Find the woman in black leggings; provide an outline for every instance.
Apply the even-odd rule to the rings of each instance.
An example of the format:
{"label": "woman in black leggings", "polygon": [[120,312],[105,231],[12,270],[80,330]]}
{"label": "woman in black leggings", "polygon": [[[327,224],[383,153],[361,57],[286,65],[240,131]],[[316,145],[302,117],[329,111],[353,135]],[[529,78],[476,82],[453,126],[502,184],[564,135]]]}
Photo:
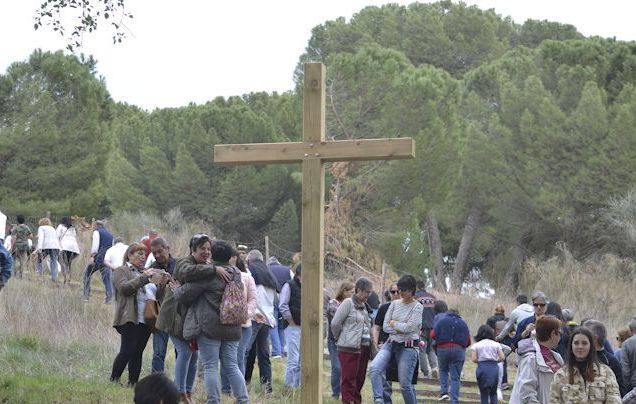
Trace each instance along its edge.
{"label": "woman in black leggings", "polygon": [[114,327],[121,336],[120,350],[114,361],[110,381],[118,382],[124,370],[128,365],[129,380],[127,384],[132,385],[137,383],[141,369],[143,352],[151,332],[149,328],[144,322],[145,304],[150,292],[145,288],[154,272],[154,269],[143,269],[146,258],[146,250],[144,245],[139,243],[133,243],[126,252],[124,258],[124,265],[114,271],[113,281],[116,301]]}

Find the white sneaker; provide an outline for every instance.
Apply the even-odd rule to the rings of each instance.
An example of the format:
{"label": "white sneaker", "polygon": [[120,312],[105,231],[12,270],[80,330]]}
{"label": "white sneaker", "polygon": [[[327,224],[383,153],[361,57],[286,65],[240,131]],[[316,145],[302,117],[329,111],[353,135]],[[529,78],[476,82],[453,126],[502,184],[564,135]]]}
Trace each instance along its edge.
{"label": "white sneaker", "polygon": [[448,394],[443,394],[439,397],[438,401],[449,401],[450,399],[450,398]]}
{"label": "white sneaker", "polygon": [[280,359],[283,357],[280,355],[275,355],[270,358],[272,359]]}

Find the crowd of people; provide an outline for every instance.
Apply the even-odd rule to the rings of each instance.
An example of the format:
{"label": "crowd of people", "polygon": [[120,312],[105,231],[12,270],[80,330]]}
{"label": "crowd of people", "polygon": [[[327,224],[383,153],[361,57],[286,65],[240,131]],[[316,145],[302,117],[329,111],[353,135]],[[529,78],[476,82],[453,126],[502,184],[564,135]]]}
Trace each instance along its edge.
{"label": "crowd of people", "polygon": [[[491,404],[503,401],[502,391],[511,388],[509,403],[636,403],[636,317],[616,336],[620,347],[614,351],[603,322],[587,317],[576,323],[572,309],[564,309],[540,291],[517,297],[518,306],[506,317],[504,307],[498,305],[472,338],[469,326],[458,311],[426,290],[426,284],[407,274],[388,287],[382,305],[371,281],[366,278],[342,282],[333,298],[326,297],[324,311],[327,327],[327,344],[331,365],[331,394],[345,403],[361,403],[363,387],[368,375],[374,403],[390,403],[395,381],[406,404],[417,403],[415,387],[420,371],[424,377],[439,380],[439,400],[459,403],[465,359],[476,363],[476,378],[482,403]],[[209,403],[220,403],[222,394],[232,395],[238,403],[249,403],[248,387],[257,360],[262,392],[272,393],[272,360],[287,357],[283,388],[291,390],[300,388],[302,262],[297,255],[292,266],[282,265],[274,256],[266,262],[261,252],[196,233],[189,242],[189,252],[185,257],[173,258],[168,240],[153,231],[139,241],[128,244],[111,234],[101,220],[93,224],[90,261],[83,273],[84,299],[91,299],[91,276],[99,271],[105,288],[105,304],[114,304],[113,327],[120,336],[120,349],[112,364],[110,380],[119,384],[126,368],[128,372],[126,385],[136,386],[135,402],[153,402],[140,397],[154,397],[160,392],[186,403],[191,403],[197,372],[201,372]],[[36,241],[21,215],[0,246],[0,291],[14,271],[21,278],[26,261],[35,256],[37,272],[44,275],[44,261],[48,259],[52,282],[57,282],[58,265],[66,283],[70,277],[72,262],[80,253],[73,221],[65,217],[55,229],[48,218],[40,219]],[[152,336],[151,377],[140,381],[145,347]],[[175,360],[172,381],[165,376],[165,361],[169,341],[175,349]],[[515,380],[508,380],[508,366],[517,367]],[[509,360],[513,351],[517,361]]]}

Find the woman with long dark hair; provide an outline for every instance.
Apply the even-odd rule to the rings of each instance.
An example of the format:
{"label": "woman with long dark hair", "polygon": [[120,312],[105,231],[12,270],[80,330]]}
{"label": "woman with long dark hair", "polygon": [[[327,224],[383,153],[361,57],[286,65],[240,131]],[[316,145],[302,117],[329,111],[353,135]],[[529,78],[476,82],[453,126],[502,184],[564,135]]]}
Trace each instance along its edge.
{"label": "woman with long dark hair", "polygon": [[594,337],[591,331],[584,327],[578,327],[572,334],[569,342],[567,364],[556,373],[550,391],[550,403],[588,403],[621,404],[618,384],[613,372],[609,367],[599,362],[594,347]]}

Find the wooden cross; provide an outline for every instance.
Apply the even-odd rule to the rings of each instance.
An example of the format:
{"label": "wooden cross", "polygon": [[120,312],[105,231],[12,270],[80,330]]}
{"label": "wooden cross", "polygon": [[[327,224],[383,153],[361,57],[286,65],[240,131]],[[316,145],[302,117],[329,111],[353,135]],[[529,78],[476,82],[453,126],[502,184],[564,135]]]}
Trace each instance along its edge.
{"label": "wooden cross", "polygon": [[214,162],[221,165],[273,164],[302,163],[302,247],[301,344],[301,400],[303,404],[322,403],[323,339],[323,281],[324,259],[324,162],[364,160],[408,159],[414,157],[415,145],[411,138],[378,139],[331,141],[325,141],[325,66],[321,63],[305,63],[304,68],[303,121],[303,142],[221,145],[214,145]]}

